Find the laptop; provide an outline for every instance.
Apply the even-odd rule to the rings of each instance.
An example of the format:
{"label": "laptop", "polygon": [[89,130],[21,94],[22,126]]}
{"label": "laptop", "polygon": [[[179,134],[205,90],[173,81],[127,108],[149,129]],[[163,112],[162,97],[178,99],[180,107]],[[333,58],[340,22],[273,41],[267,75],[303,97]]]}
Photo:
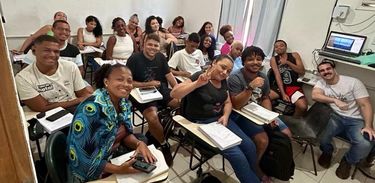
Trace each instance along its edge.
{"label": "laptop", "polygon": [[319,55],[336,59],[346,61],[357,63],[358,63],[359,65],[360,61],[355,59],[355,57],[357,57],[361,55],[363,47],[367,38],[366,36],[352,34],[346,33],[341,32],[331,31],[322,49],[319,53]]}

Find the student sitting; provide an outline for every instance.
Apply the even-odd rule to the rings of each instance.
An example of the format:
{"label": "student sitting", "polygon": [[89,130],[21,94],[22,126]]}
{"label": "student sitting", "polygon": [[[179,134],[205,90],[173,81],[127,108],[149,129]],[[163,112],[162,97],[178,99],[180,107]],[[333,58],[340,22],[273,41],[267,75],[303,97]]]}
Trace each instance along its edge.
{"label": "student sitting", "polygon": [[296,52],[291,53],[287,53],[287,43],[282,40],[277,40],[274,45],[277,55],[271,58],[270,63],[273,73],[275,77],[277,86],[272,89],[270,95],[272,101],[278,98],[282,98],[284,101],[293,103],[296,107],[293,116],[302,116],[307,110],[307,101],[303,93],[302,87],[302,83],[297,81],[300,75],[304,75],[305,69],[302,61],[300,55]]}
{"label": "student sitting", "polygon": [[91,94],[88,90],[81,76],[77,66],[71,62],[63,60],[58,61],[60,52],[59,47],[60,42],[54,37],[46,35],[42,35],[35,40],[31,51],[35,54],[36,61],[32,63],[22,70],[16,75],[16,81],[18,93],[21,101],[33,111],[44,112],[57,107],[70,108],[78,104]]}
{"label": "student sitting", "polygon": [[[259,48],[254,46],[249,46],[243,52],[241,58],[244,67],[234,72],[229,76],[228,85],[232,102],[234,108],[239,110],[246,105],[249,101],[258,103],[260,105],[270,110],[272,110],[271,102],[269,96],[270,89],[267,76],[260,71],[265,55],[263,51]],[[265,151],[268,145],[268,137],[262,125],[258,125],[240,114],[232,112],[231,119],[236,122],[239,127],[250,137],[253,139],[256,145],[257,155],[257,173],[263,182],[270,182],[270,179],[259,169],[259,162]],[[287,126],[278,118],[270,124],[274,129],[277,125],[280,131],[291,137],[291,133]]]}
{"label": "student sitting", "polygon": [[156,101],[141,104],[132,97],[130,99],[135,107],[141,112],[148,123],[150,132],[160,145],[165,158],[168,165],[172,165],[173,161],[170,151],[170,147],[164,137],[163,127],[160,122],[157,114],[158,106],[166,107],[169,106],[175,108],[179,106],[178,100],[170,97],[170,93],[171,89],[169,89],[168,84],[173,88],[177,83],[177,82],[170,70],[165,56],[159,52],[160,48],[160,37],[154,33],[146,36],[143,52],[133,54],[128,60],[127,65],[132,72],[134,81],[133,86],[139,88],[144,88],[153,87],[157,88],[162,95],[164,99]]}
{"label": "student sitting", "polygon": [[[53,36],[52,27],[52,25],[46,25],[42,27],[37,31],[25,40],[23,44],[20,49],[20,50],[17,51],[15,50],[12,51],[19,54],[27,54],[29,50],[30,50],[34,40],[41,35],[48,35]],[[53,21],[59,20],[63,20],[67,21],[67,15],[63,12],[59,11],[55,13],[53,19],[55,20]]]}
{"label": "student sitting", "polygon": [[203,58],[205,62],[205,65],[210,65],[212,62],[214,58],[215,50],[212,46],[213,43],[212,42],[213,40],[211,36],[207,34],[202,35],[204,36],[200,36],[201,40],[199,45],[198,48],[198,49],[202,51],[203,55]]}
{"label": "student sitting", "polygon": [[169,59],[168,65],[172,68],[171,70],[173,74],[173,75],[178,76],[189,77],[196,72],[201,71],[201,67],[205,66],[205,62],[204,61],[202,52],[198,49],[197,50],[200,40],[199,35],[196,33],[191,33],[188,37],[188,38],[185,42],[185,48],[174,53],[170,60]]}
{"label": "student sitting", "polygon": [[135,149],[134,158],[138,153],[143,156],[146,162],[154,163],[156,159],[152,154],[145,143],[137,139],[134,135],[130,118],[131,114],[131,105],[128,99],[129,94],[132,89],[132,75],[130,70],[125,66],[121,64],[111,65],[105,64],[96,72],[95,81],[97,89],[93,95],[81,103],[76,110],[67,140],[68,158],[69,165],[68,182],[85,182],[99,179],[109,173],[122,174],[130,174],[139,173],[140,171],[133,168],[132,165],[137,159],[133,158],[120,165],[115,165],[109,162],[109,158],[119,149],[120,145],[124,145],[129,148]]}
{"label": "student sitting", "polygon": [[85,21],[86,23],[86,28],[79,28],[77,32],[78,46],[80,50],[83,50],[85,46],[91,46],[99,48],[102,44],[103,39],[102,35],[103,35],[102,27],[98,19],[94,16],[91,15],[87,17]]}
{"label": "student sitting", "polygon": [[[173,41],[173,43],[177,43],[177,39],[171,34],[167,32],[164,28],[162,28],[158,21],[157,17],[153,16],[151,16],[147,18],[145,24],[145,31],[144,31],[142,40],[146,40],[148,35],[152,33],[154,33],[158,35],[160,40],[160,52],[164,54],[164,56],[167,56],[167,49],[170,45]],[[160,19],[162,22],[161,18]]]}
{"label": "student sitting", "polygon": [[177,38],[181,35],[185,33],[184,28],[184,18],[181,16],[177,16],[173,21],[171,26],[167,29],[169,33],[170,33]]}
{"label": "student sitting", "polygon": [[199,35],[202,39],[203,41],[203,36],[207,34],[208,35],[211,37],[211,48],[212,50],[216,50],[216,40],[215,36],[213,32],[214,31],[213,28],[213,24],[211,22],[207,21],[208,22],[204,22],[204,23],[198,32]]}
{"label": "student sitting", "polygon": [[237,70],[242,68],[243,67],[242,63],[241,56],[243,49],[243,44],[239,41],[233,41],[230,51],[228,55],[234,60],[234,63],[233,72]]}
{"label": "student sitting", "polygon": [[232,108],[232,104],[228,92],[227,84],[226,80],[233,66],[233,61],[228,55],[221,55],[212,63],[212,67],[205,72],[200,71],[194,74],[190,78],[179,84],[172,90],[171,95],[172,97],[180,99],[184,98],[184,116],[191,121],[205,124],[217,121],[228,128],[242,139],[242,141],[240,145],[224,150],[222,152],[224,156],[230,163],[238,179],[244,183],[255,183],[260,182],[258,178],[254,172],[255,170],[256,157],[255,146],[249,137],[229,118]]}
{"label": "student sitting", "polygon": [[106,57],[107,60],[111,60],[115,59],[123,61],[125,63],[135,50],[135,45],[132,43],[134,42],[131,37],[126,31],[126,24],[125,22],[122,18],[118,17],[112,20],[112,29],[114,30],[115,34],[115,35],[110,36],[107,42]]}
{"label": "student sitting", "polygon": [[128,23],[126,27],[126,29],[127,33],[131,36],[134,42],[133,44],[135,45],[135,52],[139,52],[141,49],[140,50],[141,44],[142,34],[142,30],[140,26],[138,25],[139,23],[138,15],[137,14],[133,14],[129,19]]}
{"label": "student sitting", "polygon": [[[53,23],[53,25],[52,29],[55,39],[56,37],[59,42],[60,54],[60,59],[64,59],[65,60],[74,62],[79,68],[82,76],[84,72],[82,57],[78,48],[72,44],[68,43],[68,38],[69,40],[71,30],[69,25],[67,21],[62,20],[58,20]],[[34,62],[36,58],[35,57],[31,52],[26,55],[24,61],[26,64],[30,64]]]}
{"label": "student sitting", "polygon": [[220,35],[223,36],[224,40],[226,41],[224,45],[222,46],[220,52],[221,50],[221,54],[228,54],[230,51],[230,47],[234,40],[234,38],[232,30],[232,26],[230,25],[225,25],[221,27],[219,33],[220,31]]}

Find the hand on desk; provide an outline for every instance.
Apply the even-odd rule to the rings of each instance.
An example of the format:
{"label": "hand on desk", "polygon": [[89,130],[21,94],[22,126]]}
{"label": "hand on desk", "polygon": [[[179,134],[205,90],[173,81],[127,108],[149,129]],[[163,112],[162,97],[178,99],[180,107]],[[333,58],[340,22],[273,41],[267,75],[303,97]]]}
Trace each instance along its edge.
{"label": "hand on desk", "polygon": [[148,148],[146,144],[142,141],[140,141],[138,146],[137,147],[136,151],[135,149],[135,154],[131,157],[135,157],[138,153],[142,155],[144,159],[145,162],[149,163],[153,163],[157,161],[156,157],[154,156]]}
{"label": "hand on desk", "polygon": [[160,86],[160,82],[161,81],[153,80],[148,82],[150,86],[153,86],[157,88]]}

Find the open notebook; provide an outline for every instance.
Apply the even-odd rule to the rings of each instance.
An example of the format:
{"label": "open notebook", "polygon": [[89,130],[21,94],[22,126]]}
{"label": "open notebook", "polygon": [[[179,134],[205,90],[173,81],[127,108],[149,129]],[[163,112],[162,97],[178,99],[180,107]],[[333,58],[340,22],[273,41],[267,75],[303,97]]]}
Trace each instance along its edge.
{"label": "open notebook", "polygon": [[220,150],[224,150],[235,146],[240,144],[242,140],[242,139],[223,125],[217,122],[213,122],[211,123],[199,126],[199,130],[211,140],[215,145],[219,147]]}
{"label": "open notebook", "polygon": [[251,102],[242,108],[241,111],[244,113],[256,123],[259,124],[268,124],[275,120],[279,115],[279,113],[274,112],[267,109],[261,106],[254,102]]}
{"label": "open notebook", "polygon": [[[167,172],[169,168],[166,163],[163,155],[161,151],[156,149],[154,145],[153,145],[148,146],[148,147],[153,155],[157,158],[157,162],[155,163],[156,169],[149,173],[148,174],[143,172],[134,174],[116,174],[116,179],[118,183],[136,183],[145,182],[155,177]],[[120,165],[126,161],[130,159],[130,158],[134,153],[134,151],[131,152],[123,155],[116,158],[111,159],[111,162],[116,165]]]}

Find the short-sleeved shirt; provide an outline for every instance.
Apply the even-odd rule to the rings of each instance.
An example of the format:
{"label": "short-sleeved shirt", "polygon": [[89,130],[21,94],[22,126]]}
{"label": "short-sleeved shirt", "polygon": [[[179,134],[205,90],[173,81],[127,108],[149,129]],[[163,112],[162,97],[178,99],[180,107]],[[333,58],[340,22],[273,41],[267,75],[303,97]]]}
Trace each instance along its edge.
{"label": "short-sleeved shirt", "polygon": [[182,49],[173,54],[171,58],[168,62],[169,67],[176,69],[180,71],[186,71],[192,74],[197,73],[195,72],[201,71],[201,67],[205,65],[205,60],[204,62],[203,54],[201,50],[197,49],[192,53],[191,54],[187,53],[185,49]]}
{"label": "short-sleeved shirt", "polygon": [[128,66],[131,71],[133,75],[133,80],[139,82],[145,82],[155,80],[160,81],[162,85],[168,86],[166,75],[171,72],[170,71],[167,61],[164,55],[160,53],[156,54],[154,59],[153,60],[149,60],[143,53],[136,53],[131,56],[128,60],[126,65]]}
{"label": "short-sleeved shirt", "polygon": [[[231,73],[228,80],[228,85],[229,91],[231,95],[236,95],[240,93],[245,90],[248,85],[252,80],[251,81],[247,81],[244,76],[243,73],[243,67],[242,69],[238,69],[238,70]],[[269,95],[270,89],[270,88],[267,76],[263,73],[262,72],[258,72],[257,75],[262,78],[264,79],[264,83],[262,87],[260,87],[261,91],[259,98],[260,99],[260,97],[265,95]],[[251,100],[260,104],[260,100],[259,100],[254,99],[253,94]]]}
{"label": "short-sleeved shirt", "polygon": [[359,106],[356,101],[356,99],[364,98],[369,96],[369,95],[363,83],[357,79],[352,77],[340,75],[338,83],[331,85],[327,84],[324,80],[319,80],[313,88],[318,88],[323,89],[324,95],[338,99],[350,105],[348,110],[341,110],[333,103],[329,104],[334,111],[339,114],[348,117],[360,119],[363,119],[360,110]]}
{"label": "short-sleeved shirt", "polygon": [[[82,56],[80,53],[79,49],[75,46],[70,44],[71,43],[66,42],[64,46],[65,47],[60,48],[60,58],[58,59],[61,59],[73,62],[78,66],[83,66]],[[30,65],[36,61],[36,57],[35,56],[32,52],[28,52],[23,62]]]}
{"label": "short-sleeved shirt", "polygon": [[[214,118],[223,115],[224,104],[228,96],[228,89],[226,80],[221,80],[221,88],[217,88],[209,82],[207,84],[196,89],[187,95],[184,99],[184,116],[188,119],[194,121],[198,120],[202,120],[210,118]],[[196,81],[202,73],[202,70],[190,76],[192,81]]]}
{"label": "short-sleeved shirt", "polygon": [[49,76],[44,74],[39,71],[37,67],[35,62],[28,66],[16,75],[15,79],[16,79],[17,90],[21,100],[25,100],[37,97],[39,94],[49,102],[61,102],[68,101],[72,100],[76,98],[75,91],[78,91],[82,89],[86,86],[81,76],[80,72],[78,68],[74,63],[63,60],[58,61],[58,67],[56,71],[53,75]]}

